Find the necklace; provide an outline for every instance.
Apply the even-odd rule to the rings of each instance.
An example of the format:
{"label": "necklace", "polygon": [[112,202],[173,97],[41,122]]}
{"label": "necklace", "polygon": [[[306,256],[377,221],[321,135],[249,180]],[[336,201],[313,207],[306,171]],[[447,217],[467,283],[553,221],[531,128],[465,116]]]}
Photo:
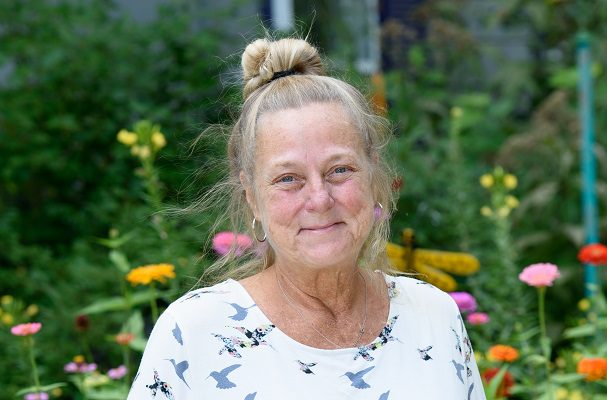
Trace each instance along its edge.
{"label": "necklace", "polygon": [[[359,275],[360,275],[364,282],[365,292],[364,315],[362,325],[361,323],[357,338],[352,347],[358,347],[363,336],[365,332],[365,327],[367,319],[367,285],[366,280],[360,271],[358,271]],[[300,309],[294,303],[286,293],[279,279],[275,267],[275,276],[280,290],[290,306],[296,311],[302,320],[305,319]],[[343,348],[344,346],[336,343],[323,334],[323,333],[314,327],[314,325],[310,324],[310,327],[319,335],[325,340],[329,343],[338,348]]]}

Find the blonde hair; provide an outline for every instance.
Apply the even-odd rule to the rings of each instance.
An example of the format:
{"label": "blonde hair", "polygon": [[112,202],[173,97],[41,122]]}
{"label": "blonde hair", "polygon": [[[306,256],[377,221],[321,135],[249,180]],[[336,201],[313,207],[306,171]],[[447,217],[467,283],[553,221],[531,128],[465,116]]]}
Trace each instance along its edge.
{"label": "blonde hair", "polygon": [[[246,200],[245,189],[240,179],[241,171],[249,183],[253,181],[255,158],[255,146],[257,123],[262,114],[293,108],[299,108],[312,103],[337,103],[343,107],[361,136],[369,162],[372,191],[375,201],[383,206],[382,217],[376,220],[371,232],[364,244],[358,260],[360,266],[372,270],[392,271],[388,263],[385,249],[389,234],[389,217],[394,209],[395,203],[391,186],[393,174],[383,157],[383,151],[388,140],[390,132],[388,121],[374,112],[369,103],[359,91],[344,81],[326,76],[318,51],[306,41],[301,39],[288,38],[275,41],[264,39],[255,40],[246,47],[242,56],[243,86],[243,103],[239,117],[231,129],[227,147],[229,176],[206,193],[193,207],[205,210],[218,204],[228,202],[222,215],[213,226],[213,230],[229,221],[233,232],[248,231],[251,237],[256,237],[252,225],[253,215]],[[269,245],[263,243],[253,250],[250,258],[239,258],[233,248],[229,253],[207,267],[201,279],[207,282],[218,282],[229,278],[240,279],[262,271],[274,263],[274,252]]]}

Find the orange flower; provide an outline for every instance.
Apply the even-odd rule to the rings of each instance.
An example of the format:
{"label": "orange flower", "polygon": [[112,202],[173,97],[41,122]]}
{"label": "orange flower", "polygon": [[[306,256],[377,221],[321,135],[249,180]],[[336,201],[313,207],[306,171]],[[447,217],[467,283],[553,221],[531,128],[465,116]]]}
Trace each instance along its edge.
{"label": "orange flower", "polygon": [[607,246],[599,243],[595,243],[584,246],[578,253],[578,258],[581,262],[585,264],[598,265],[607,265]]}
{"label": "orange flower", "polygon": [[175,278],[174,266],[171,264],[154,264],[150,265],[142,266],[132,270],[127,274],[126,279],[133,285],[140,284],[147,285],[154,281],[165,283],[168,278]]}
{"label": "orange flower", "polygon": [[577,368],[577,373],[580,374],[585,375],[585,381],[596,381],[607,377],[607,359],[603,358],[584,358],[579,361]]}
{"label": "orange flower", "polygon": [[491,347],[488,352],[488,359],[495,361],[500,361],[510,363],[518,359],[519,355],[518,350],[513,347],[505,345],[499,344]]}
{"label": "orange flower", "polygon": [[131,333],[120,333],[115,336],[115,340],[118,344],[127,346],[134,339],[134,335]]}

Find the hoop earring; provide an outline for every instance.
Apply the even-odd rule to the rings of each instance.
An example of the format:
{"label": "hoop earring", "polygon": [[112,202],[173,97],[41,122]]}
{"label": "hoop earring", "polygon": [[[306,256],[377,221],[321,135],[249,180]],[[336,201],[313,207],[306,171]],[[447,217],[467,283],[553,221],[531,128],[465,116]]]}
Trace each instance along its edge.
{"label": "hoop earring", "polygon": [[380,219],[382,217],[383,211],[383,205],[379,202],[377,202],[375,207],[374,210],[374,217],[376,221]]}
{"label": "hoop earring", "polygon": [[264,230],[264,234],[263,239],[259,239],[257,236],[256,231],[256,219],[254,216],[252,223],[252,227],[253,235],[258,242],[262,242],[266,241],[267,235]]}

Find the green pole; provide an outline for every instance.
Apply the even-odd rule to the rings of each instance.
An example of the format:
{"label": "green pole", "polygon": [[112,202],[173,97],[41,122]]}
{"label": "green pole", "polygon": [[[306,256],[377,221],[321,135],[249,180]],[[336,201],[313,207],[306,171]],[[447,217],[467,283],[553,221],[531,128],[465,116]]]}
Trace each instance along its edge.
{"label": "green pole", "polygon": [[[578,87],[579,97],[579,118],[581,122],[582,133],[581,140],[581,162],[582,184],[582,205],[586,244],[598,243],[598,220],[596,186],[596,167],[593,149],[595,140],[594,135],[593,92],[591,69],[590,35],[586,32],[580,32],[577,37],[577,63],[579,75]],[[590,265],[584,265],[585,293],[588,298],[597,290],[599,282],[597,269]]]}

